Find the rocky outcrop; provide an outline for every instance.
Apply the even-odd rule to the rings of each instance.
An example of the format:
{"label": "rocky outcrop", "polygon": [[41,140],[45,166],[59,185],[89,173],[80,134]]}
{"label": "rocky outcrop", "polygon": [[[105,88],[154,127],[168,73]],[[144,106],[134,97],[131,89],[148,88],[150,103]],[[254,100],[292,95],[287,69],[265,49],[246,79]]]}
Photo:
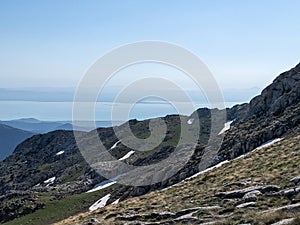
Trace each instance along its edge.
{"label": "rocky outcrop", "polygon": [[300,210],[300,203],[295,204],[288,205],[281,207],[268,210],[263,212],[263,213],[267,213],[282,212],[299,212]]}
{"label": "rocky outcrop", "polygon": [[267,117],[277,116],[283,113],[287,107],[299,103],[300,91],[300,62],[297,66],[288,71],[281,74],[268,86],[257,96],[252,99],[249,104],[247,103],[240,105],[236,105],[229,109],[228,110],[228,119],[231,120],[235,119],[239,121],[243,121],[248,120],[252,117],[259,118],[269,116]]}
{"label": "rocky outcrop", "polygon": [[287,107],[289,107],[294,104],[299,104],[300,88],[300,63],[297,66],[289,71],[285,72],[280,75],[274,80],[272,84],[265,88],[260,95],[252,99],[249,104],[249,109],[247,117],[255,116],[256,117],[266,116],[266,115],[270,117],[275,116],[281,115],[285,111]]}
{"label": "rocky outcrop", "polygon": [[300,185],[300,175],[298,176],[297,176],[291,179],[290,181],[296,184],[296,185]]}
{"label": "rocky outcrop", "polygon": [[[201,219],[193,216],[195,213],[208,210],[215,210],[221,208],[218,206],[212,206],[208,207],[202,207],[188,208],[178,211],[174,213],[168,212],[155,212],[147,214],[133,214],[126,216],[122,216],[114,215],[116,216],[116,220],[123,221],[127,221],[126,225],[127,224],[143,224],[147,225],[154,224],[173,224],[188,223],[197,224],[211,221],[212,219],[213,218]],[[146,221],[152,221],[158,221],[160,222],[143,222]]]}
{"label": "rocky outcrop", "polygon": [[275,223],[271,224],[272,225],[287,225],[292,224],[295,219],[293,218],[288,218],[290,219],[285,219]]}
{"label": "rocky outcrop", "polygon": [[273,185],[269,185],[265,186],[251,186],[244,189],[239,189],[231,191],[225,192],[216,193],[215,196],[221,198],[227,199],[236,198],[243,198],[241,197],[249,198],[253,196],[255,197],[261,194],[262,193],[276,192],[279,191],[280,187]]}
{"label": "rocky outcrop", "polygon": [[237,205],[236,208],[242,208],[255,207],[256,205],[256,203],[254,202],[245,202],[247,203],[242,203]]}
{"label": "rocky outcrop", "polygon": [[36,193],[31,192],[27,191],[15,191],[5,194],[7,195],[0,196],[0,223],[3,223],[24,215],[31,213],[32,213],[37,210],[42,208],[44,205]]}
{"label": "rocky outcrop", "polygon": [[234,121],[230,130],[226,134],[222,147],[218,155],[217,161],[221,161],[234,158],[250,151],[270,140],[287,135],[294,135],[300,132],[300,113],[300,63],[296,67],[280,75],[267,87],[263,90],[261,94],[251,100],[249,104],[237,105],[227,110],[228,119]]}
{"label": "rocky outcrop", "polygon": [[253,202],[257,201],[258,197],[259,196],[263,194],[258,190],[254,190],[256,191],[252,191],[245,194],[242,199],[244,202]]}

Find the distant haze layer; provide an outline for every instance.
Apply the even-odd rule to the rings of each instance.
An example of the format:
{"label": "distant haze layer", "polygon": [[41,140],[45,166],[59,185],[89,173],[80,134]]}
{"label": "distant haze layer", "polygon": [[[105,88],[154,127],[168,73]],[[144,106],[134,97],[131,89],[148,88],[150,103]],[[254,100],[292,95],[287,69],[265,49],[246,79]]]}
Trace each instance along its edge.
{"label": "distant haze layer", "polygon": [[[32,117],[37,119],[51,121],[68,121],[72,120],[72,111],[75,88],[62,88],[58,89],[54,88],[34,88],[28,89],[0,89],[0,105],[1,109],[0,114],[0,120],[7,120]],[[115,95],[113,88],[105,92],[101,93],[100,100],[95,105],[95,120],[104,121],[118,120],[124,113],[128,114],[128,119],[144,119],[178,113],[188,115],[193,112],[187,107],[183,107],[185,110],[179,112],[169,103],[160,99],[150,98],[134,104],[130,112],[125,112],[126,104],[131,104],[131,102],[119,102],[113,103]],[[256,87],[251,89],[237,90],[232,89],[224,91],[225,106],[230,107],[235,104],[249,101],[249,99],[258,94],[260,90]],[[210,107],[209,103],[201,93],[193,91],[186,91],[194,105],[194,110],[201,107]],[[111,115],[112,107],[116,107],[116,114]],[[188,103],[182,102],[179,104],[186,104]],[[81,120],[85,120],[84,116]]]}

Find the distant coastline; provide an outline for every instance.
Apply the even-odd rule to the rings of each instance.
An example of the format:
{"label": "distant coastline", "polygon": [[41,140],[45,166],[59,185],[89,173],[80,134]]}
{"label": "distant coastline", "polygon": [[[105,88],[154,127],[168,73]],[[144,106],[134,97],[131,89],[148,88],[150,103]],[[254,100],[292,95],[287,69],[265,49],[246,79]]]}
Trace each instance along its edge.
{"label": "distant coastline", "polygon": [[[72,112],[73,102],[47,102],[25,101],[0,101],[0,120],[4,121],[9,120],[14,120],[28,118],[32,118],[43,121],[62,122],[68,122],[72,121]],[[147,119],[149,118],[165,116],[169,114],[178,114],[189,115],[194,111],[185,110],[187,111],[178,112],[170,105],[163,103],[155,102],[157,103],[137,103],[135,107],[131,112],[128,119]],[[111,122],[111,112],[113,103],[100,103],[96,105],[96,114],[95,121],[101,121],[106,123]],[[195,107],[194,110],[205,107],[210,107],[206,104],[194,103]],[[225,107],[232,107],[233,105],[242,103],[244,102],[225,102]],[[117,104],[120,109],[117,113],[122,114],[122,104]],[[114,117],[113,121],[117,121],[126,122],[115,117]],[[84,117],[82,120],[85,121]]]}

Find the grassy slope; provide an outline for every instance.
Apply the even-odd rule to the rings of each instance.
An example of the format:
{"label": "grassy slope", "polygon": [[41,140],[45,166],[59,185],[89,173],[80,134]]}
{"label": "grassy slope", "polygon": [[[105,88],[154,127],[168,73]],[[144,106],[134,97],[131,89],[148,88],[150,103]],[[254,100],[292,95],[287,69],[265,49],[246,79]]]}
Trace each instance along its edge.
{"label": "grassy slope", "polygon": [[[253,183],[248,186],[259,184],[279,185],[282,189],[294,185],[289,181],[293,177],[299,175],[300,169],[300,144],[300,135],[288,140],[284,140],[275,144],[270,147],[264,148],[251,153],[250,157],[235,160],[209,172],[181,184],[165,190],[153,192],[144,196],[127,200],[116,205],[110,205],[93,213],[83,213],[58,223],[59,225],[66,224],[79,224],[91,218],[97,218],[101,224],[124,224],[124,221],[116,217],[134,214],[148,214],[152,212],[176,212],[180,210],[192,207],[221,205],[221,209],[204,211],[193,215],[200,218],[206,215],[216,215],[216,217],[228,213],[233,213],[221,224],[237,224],[241,223],[262,224],[269,224],[280,219],[291,216],[286,214],[263,215],[259,213],[263,210],[291,204],[289,199],[281,197],[268,197],[262,196],[258,198],[256,209],[236,209],[230,202],[222,205],[219,198],[213,197],[216,192],[240,189],[234,183],[244,181],[251,178]],[[230,183],[234,185],[224,185]],[[107,216],[111,217],[105,220]]]}
{"label": "grassy slope", "polygon": [[41,200],[45,203],[45,207],[35,212],[9,222],[5,223],[5,225],[42,225],[50,224],[76,214],[87,211],[90,206],[104,195],[108,194],[108,190],[101,190],[99,191],[90,193],[86,193],[78,195],[74,195],[60,200],[52,199],[51,193],[46,193],[41,196]]}

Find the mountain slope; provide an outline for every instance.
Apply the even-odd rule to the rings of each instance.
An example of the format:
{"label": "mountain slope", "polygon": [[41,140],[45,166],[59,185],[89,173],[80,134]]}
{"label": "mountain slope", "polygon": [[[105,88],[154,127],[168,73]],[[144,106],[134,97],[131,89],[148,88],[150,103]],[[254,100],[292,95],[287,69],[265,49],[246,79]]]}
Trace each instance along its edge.
{"label": "mountain slope", "polygon": [[300,167],[299,163],[300,159],[300,135],[277,143],[268,147],[262,148],[248,155],[201,174],[185,181],[180,184],[161,191],[156,191],[141,197],[133,198],[122,202],[116,205],[110,205],[105,208],[93,212],[81,214],[58,223],[56,225],[79,224],[86,224],[90,221],[99,221],[99,223],[89,223],[93,224],[198,224],[206,222],[219,222],[215,224],[271,224],[287,218],[297,218],[298,223],[300,220],[300,187],[290,180],[300,174]]}
{"label": "mountain slope", "polygon": [[0,160],[2,160],[11,154],[13,154],[12,153],[16,146],[26,139],[32,136],[33,134],[34,133],[18,129],[4,125],[1,125],[0,123]]}
{"label": "mountain slope", "polygon": [[[39,184],[41,184],[35,187],[36,190],[45,188],[47,183],[46,180],[52,177],[56,177],[55,183],[65,184],[68,181],[75,181],[79,176],[87,175],[79,181],[88,180],[88,174],[92,173],[89,167],[82,157],[76,146],[74,136],[72,131],[55,131],[42,135],[36,135],[28,139],[19,145],[15,150],[13,154],[0,163],[0,195],[16,190],[25,191],[30,189]],[[78,187],[81,192],[89,188],[89,186],[93,185],[86,181],[85,186],[79,183],[72,187],[72,192],[75,193]],[[83,136],[86,133],[82,132]]]}

